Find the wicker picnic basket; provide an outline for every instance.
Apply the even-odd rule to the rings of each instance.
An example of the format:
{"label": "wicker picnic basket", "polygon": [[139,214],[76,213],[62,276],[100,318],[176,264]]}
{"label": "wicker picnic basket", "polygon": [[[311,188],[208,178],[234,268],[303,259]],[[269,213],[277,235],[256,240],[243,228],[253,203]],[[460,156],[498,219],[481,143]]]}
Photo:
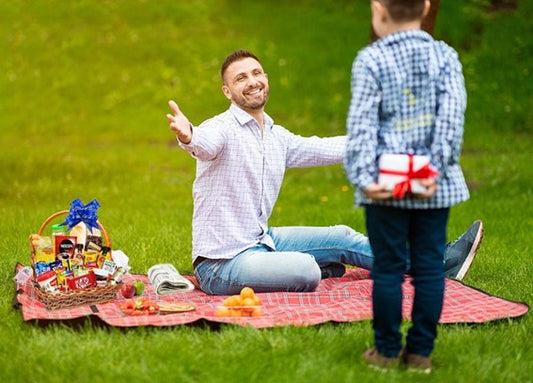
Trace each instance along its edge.
{"label": "wicker picnic basket", "polygon": [[[54,310],[88,304],[103,303],[113,300],[116,296],[118,290],[121,286],[121,283],[97,287],[87,288],[65,292],[51,293],[40,287],[34,278],[33,284],[35,293],[38,300],[43,303],[48,310]],[[63,210],[53,214],[44,221],[37,234],[41,236],[48,225],[58,217],[69,214],[69,210]],[[103,239],[109,248],[111,246],[111,242],[107,231],[100,221],[96,221],[101,231]],[[30,240],[31,259],[32,267],[34,267],[35,251]]]}

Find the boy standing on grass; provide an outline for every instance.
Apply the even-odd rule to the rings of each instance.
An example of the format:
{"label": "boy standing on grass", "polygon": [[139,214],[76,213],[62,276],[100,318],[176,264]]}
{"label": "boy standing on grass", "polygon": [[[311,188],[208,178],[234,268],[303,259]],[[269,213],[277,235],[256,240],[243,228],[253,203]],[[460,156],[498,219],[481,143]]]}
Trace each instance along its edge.
{"label": "boy standing on grass", "polygon": [[[439,318],[442,310],[444,287],[443,259],[446,240],[446,229],[450,206],[468,199],[469,194],[459,163],[462,142],[466,94],[462,69],[456,51],[444,43],[435,41],[429,34],[421,30],[421,21],[430,9],[430,0],[371,0],[372,25],[380,39],[359,52],[352,69],[352,97],[347,120],[348,139],[345,166],[348,179],[356,188],[356,204],[364,206],[368,234],[375,258],[371,274],[373,281],[373,324],[375,347],[365,352],[362,356],[370,365],[388,369],[402,361],[408,368],[429,372]],[[385,153],[427,156],[439,175],[422,181],[427,191],[416,195],[409,193],[403,198],[393,198],[392,192],[377,182],[379,157]],[[406,345],[402,350],[402,336],[400,332],[402,317],[402,285],[404,272],[409,261],[415,290],[412,314],[412,324],[406,338]]]}

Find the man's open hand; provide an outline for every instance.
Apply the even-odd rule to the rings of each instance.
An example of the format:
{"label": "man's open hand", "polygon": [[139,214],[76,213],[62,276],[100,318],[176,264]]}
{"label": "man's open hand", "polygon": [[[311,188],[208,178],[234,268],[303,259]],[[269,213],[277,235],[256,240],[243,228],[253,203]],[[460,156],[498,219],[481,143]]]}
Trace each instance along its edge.
{"label": "man's open hand", "polygon": [[169,126],[171,130],[175,133],[178,138],[182,143],[187,144],[191,142],[192,136],[192,129],[191,124],[187,118],[180,110],[177,104],[173,100],[169,100],[169,105],[174,114],[167,114],[166,116],[169,122]]}

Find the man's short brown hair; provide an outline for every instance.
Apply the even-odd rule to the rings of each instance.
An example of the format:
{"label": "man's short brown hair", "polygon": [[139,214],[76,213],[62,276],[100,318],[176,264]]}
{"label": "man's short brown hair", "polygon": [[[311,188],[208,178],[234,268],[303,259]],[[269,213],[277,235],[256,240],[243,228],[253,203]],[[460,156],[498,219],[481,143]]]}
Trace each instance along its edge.
{"label": "man's short brown hair", "polygon": [[422,19],[425,5],[425,0],[373,0],[376,1],[380,1],[385,7],[388,11],[392,19],[396,22],[407,22]]}
{"label": "man's short brown hair", "polygon": [[226,58],[223,63],[221,67],[221,75],[223,83],[224,81],[224,75],[228,67],[234,62],[242,60],[246,58],[252,58],[259,62],[261,64],[260,60],[252,53],[246,50],[236,50],[228,56]]}

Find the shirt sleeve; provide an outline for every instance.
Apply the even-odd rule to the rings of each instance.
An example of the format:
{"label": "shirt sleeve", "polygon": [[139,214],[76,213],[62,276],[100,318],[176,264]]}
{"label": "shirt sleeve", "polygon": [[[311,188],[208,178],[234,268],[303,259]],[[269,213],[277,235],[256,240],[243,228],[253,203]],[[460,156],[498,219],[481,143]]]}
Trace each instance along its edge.
{"label": "shirt sleeve", "polygon": [[226,139],[225,137],[223,125],[219,124],[213,118],[201,124],[200,126],[192,128],[192,136],[191,140],[187,145],[178,140],[179,146],[193,157],[200,160],[207,161],[214,159],[222,151],[225,146]]}
{"label": "shirt sleeve", "polygon": [[347,177],[351,184],[362,190],[377,179],[376,151],[378,142],[377,135],[379,122],[378,118],[380,98],[381,98],[379,85],[368,62],[368,58],[362,51],[355,60],[352,69],[351,89],[352,93],[347,120],[347,141],[344,165]]}
{"label": "shirt sleeve", "polygon": [[287,144],[287,149],[286,164],[287,168],[292,168],[322,166],[328,165],[341,164],[343,160],[346,142],[346,136],[327,137],[323,138],[315,136],[309,137],[303,137],[285,130],[285,136]]}
{"label": "shirt sleeve", "polygon": [[442,176],[446,176],[448,166],[457,164],[459,160],[463,137],[464,129],[464,115],[466,107],[466,93],[464,79],[461,65],[456,52],[450,48],[449,54],[441,73],[438,85],[438,107],[435,118],[434,138],[431,148],[432,161],[434,166],[438,169]]}

